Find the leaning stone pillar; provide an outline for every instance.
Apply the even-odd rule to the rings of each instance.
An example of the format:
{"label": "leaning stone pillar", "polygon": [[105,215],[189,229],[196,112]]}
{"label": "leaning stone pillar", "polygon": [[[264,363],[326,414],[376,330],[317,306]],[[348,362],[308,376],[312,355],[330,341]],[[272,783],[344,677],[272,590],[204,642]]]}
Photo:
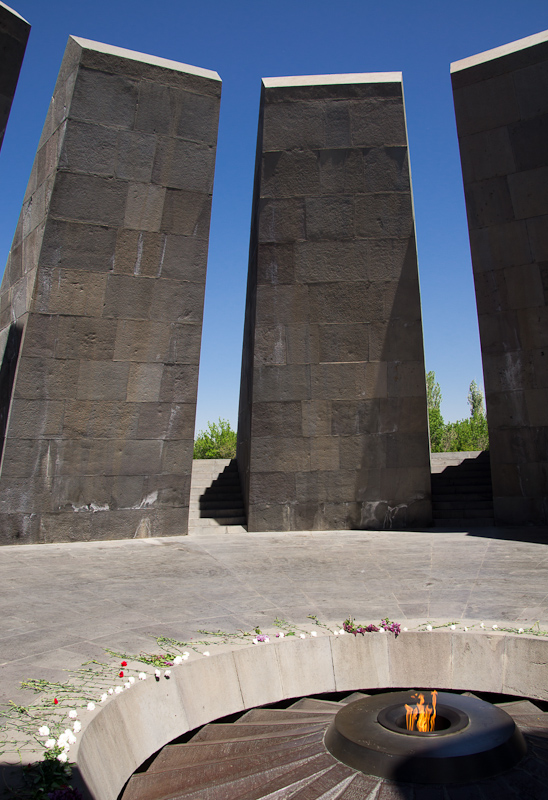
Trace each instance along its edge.
{"label": "leaning stone pillar", "polygon": [[0,423],[3,445],[0,479],[0,542],[19,543],[186,534],[209,227],[221,82],[215,72],[71,37],[62,63],[0,291],[0,319],[4,354],[0,376]]}
{"label": "leaning stone pillar", "polygon": [[10,112],[25,52],[30,30],[30,24],[11,8],[0,1],[0,147],[2,146],[4,135]]}
{"label": "leaning stone pillar", "polygon": [[401,528],[431,525],[429,448],[420,298],[402,84],[400,73],[265,78],[262,88],[244,337],[238,435],[238,462],[246,500],[249,531]]}
{"label": "leaning stone pillar", "polygon": [[451,70],[466,201],[482,353],[490,445],[495,519],[498,524],[548,524],[548,47],[548,30],[542,33],[454,63]]}

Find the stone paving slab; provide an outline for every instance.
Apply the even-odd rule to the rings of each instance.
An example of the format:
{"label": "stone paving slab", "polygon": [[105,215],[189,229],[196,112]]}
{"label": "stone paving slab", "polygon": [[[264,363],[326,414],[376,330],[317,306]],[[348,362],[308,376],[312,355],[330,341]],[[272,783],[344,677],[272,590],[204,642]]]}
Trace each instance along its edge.
{"label": "stone paving slab", "polygon": [[20,688],[21,679],[42,677],[56,681],[67,681],[66,669],[73,668],[91,658],[101,659],[104,647],[124,652],[159,651],[155,639],[159,634],[185,640],[202,638],[197,629],[234,631],[271,628],[276,617],[312,629],[308,615],[315,614],[322,621],[341,624],[349,614],[362,623],[376,622],[386,615],[411,628],[419,622],[484,622],[527,627],[537,621],[548,629],[548,531],[534,533],[538,541],[517,541],[521,531],[503,532],[497,529],[475,529],[473,533],[438,531],[416,533],[337,531],[332,532],[199,534],[167,538],[1,547],[0,552],[0,584],[2,588],[2,614],[0,618],[0,701],[28,702],[34,697]]}

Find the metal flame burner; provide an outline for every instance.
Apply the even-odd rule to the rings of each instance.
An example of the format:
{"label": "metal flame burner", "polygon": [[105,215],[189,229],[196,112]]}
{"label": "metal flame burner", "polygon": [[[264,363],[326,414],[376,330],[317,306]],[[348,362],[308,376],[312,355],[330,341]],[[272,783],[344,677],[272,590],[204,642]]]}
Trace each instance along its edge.
{"label": "metal flame burner", "polygon": [[340,761],[367,774],[399,781],[425,784],[464,783],[480,780],[505,771],[516,765],[526,753],[526,743],[514,721],[505,711],[477,698],[442,692],[438,693],[436,730],[428,733],[407,731],[405,721],[405,704],[414,705],[416,691],[410,691],[381,694],[350,703],[339,711],[326,732],[325,745],[332,755]]}

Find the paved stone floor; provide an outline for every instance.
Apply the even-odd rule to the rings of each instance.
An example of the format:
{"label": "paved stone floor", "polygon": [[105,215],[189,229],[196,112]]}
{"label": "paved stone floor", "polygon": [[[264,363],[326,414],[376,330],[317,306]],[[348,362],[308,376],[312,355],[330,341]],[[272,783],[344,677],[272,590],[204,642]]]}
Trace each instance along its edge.
{"label": "paved stone floor", "polygon": [[250,630],[256,625],[268,630],[276,617],[313,627],[306,615],[316,614],[321,621],[341,623],[350,614],[361,622],[377,622],[384,616],[410,626],[420,621],[478,621],[525,626],[538,620],[548,628],[548,531],[477,529],[472,533],[437,531],[419,533],[373,532],[308,532],[285,534],[209,533],[161,539],[0,547],[0,583],[2,595],[0,622],[0,701],[28,702],[30,694],[19,687],[21,679],[42,677],[52,680],[66,680],[64,669],[77,667],[89,658],[104,658],[104,647],[131,652],[157,648],[154,639],[158,634],[183,639],[200,637],[196,630]]}

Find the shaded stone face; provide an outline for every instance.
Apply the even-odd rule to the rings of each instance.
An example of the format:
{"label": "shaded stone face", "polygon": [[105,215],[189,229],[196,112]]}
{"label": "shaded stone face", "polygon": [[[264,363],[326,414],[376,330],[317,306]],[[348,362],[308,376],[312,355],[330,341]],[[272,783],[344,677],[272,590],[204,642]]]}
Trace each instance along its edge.
{"label": "shaded stone face", "polygon": [[495,518],[498,524],[547,524],[548,518],[548,176],[548,31],[451,65],[452,79],[466,200],[482,352],[490,444]]}
{"label": "shaded stone face", "polygon": [[0,293],[1,338],[6,345],[1,377],[2,417],[5,434],[0,483],[1,543],[186,534],[211,198],[221,83],[214,73],[70,37],[36,157]]}
{"label": "shaded stone face", "polygon": [[262,93],[251,238],[238,435],[238,461],[248,505],[248,530],[381,529],[431,524],[429,457],[421,313],[401,75],[390,74],[264,80]]}
{"label": "shaded stone face", "polygon": [[0,2],[0,148],[2,144],[26,48],[31,26],[21,16],[4,4]]}

